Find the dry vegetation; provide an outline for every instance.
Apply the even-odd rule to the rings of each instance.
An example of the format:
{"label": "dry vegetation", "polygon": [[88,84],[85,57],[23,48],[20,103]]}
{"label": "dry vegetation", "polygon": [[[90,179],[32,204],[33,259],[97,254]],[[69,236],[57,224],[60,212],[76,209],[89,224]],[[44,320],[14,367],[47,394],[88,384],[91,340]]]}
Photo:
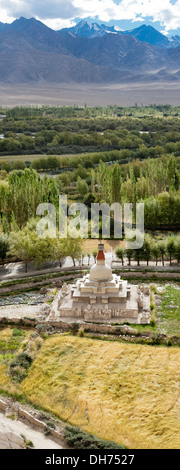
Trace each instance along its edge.
{"label": "dry vegetation", "polygon": [[[111,249],[115,250],[120,244],[119,240],[114,240],[108,239],[110,240],[103,240],[104,245],[105,247],[105,251],[107,252],[111,252]],[[96,249],[97,249],[97,240],[95,239],[87,239],[84,241],[85,249],[87,249],[88,251],[92,251]],[[123,242],[121,242],[122,246],[125,246],[125,243]]]}
{"label": "dry vegetation", "polygon": [[[9,393],[15,396],[27,399],[33,404],[54,413],[63,420],[71,424],[76,425],[100,438],[112,440],[129,448],[179,448],[180,444],[179,434],[179,405],[178,374],[180,359],[179,349],[127,344],[75,337],[67,335],[55,335],[43,341],[38,335],[32,335],[32,331],[25,331],[23,336],[15,336],[12,329],[8,328],[0,332],[1,353],[0,364],[0,386],[1,392]],[[9,365],[16,356],[28,348],[34,361],[27,374],[26,378],[19,382],[11,377]]]}
{"label": "dry vegetation", "polygon": [[73,425],[80,425],[85,430],[103,438],[112,440],[131,448],[179,448],[180,442],[178,436],[179,429],[178,414],[178,372],[180,359],[179,350],[174,348],[169,349],[160,347],[142,346],[105,342],[83,338],[64,337],[56,336],[46,340],[27,377],[22,384],[22,390],[25,394],[35,405],[42,405]]}

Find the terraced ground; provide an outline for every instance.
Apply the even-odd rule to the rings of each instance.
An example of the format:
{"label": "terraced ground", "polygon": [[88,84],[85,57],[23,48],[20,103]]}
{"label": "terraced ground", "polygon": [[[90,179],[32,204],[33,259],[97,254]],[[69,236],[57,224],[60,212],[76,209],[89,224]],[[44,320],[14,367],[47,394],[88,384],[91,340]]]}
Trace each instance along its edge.
{"label": "terraced ground", "polygon": [[[102,438],[112,440],[129,448],[180,448],[179,423],[180,412],[179,407],[179,387],[180,353],[178,348],[170,348],[111,342],[57,334],[42,341],[34,337],[30,341],[34,357],[35,358],[24,379],[18,382],[9,375],[9,359],[1,358],[0,369],[0,389],[29,400],[34,406],[38,406],[54,413],[62,419]],[[21,337],[18,348],[18,352],[26,347],[22,346],[30,339],[29,333],[25,333],[25,337]],[[6,328],[6,338],[9,333],[9,341],[12,348],[12,330]]]}

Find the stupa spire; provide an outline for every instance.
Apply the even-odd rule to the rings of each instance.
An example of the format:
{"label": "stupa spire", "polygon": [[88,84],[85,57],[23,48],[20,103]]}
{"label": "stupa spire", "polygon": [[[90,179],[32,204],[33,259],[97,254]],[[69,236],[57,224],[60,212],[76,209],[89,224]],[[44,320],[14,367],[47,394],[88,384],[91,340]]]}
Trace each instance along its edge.
{"label": "stupa spire", "polygon": [[100,262],[104,261],[103,265],[105,263],[105,259],[104,248],[104,244],[100,243],[98,246],[97,262],[97,265],[99,260],[99,262],[102,261]]}

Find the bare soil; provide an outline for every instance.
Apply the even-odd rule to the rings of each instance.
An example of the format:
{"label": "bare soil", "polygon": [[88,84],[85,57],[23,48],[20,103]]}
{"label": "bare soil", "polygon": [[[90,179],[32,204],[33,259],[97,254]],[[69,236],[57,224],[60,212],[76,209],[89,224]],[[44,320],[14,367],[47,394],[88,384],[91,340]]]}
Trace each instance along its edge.
{"label": "bare soil", "polygon": [[40,82],[35,84],[28,84],[14,85],[0,84],[0,106],[9,107],[13,107],[18,105],[29,106],[47,105],[52,106],[71,106],[76,105],[83,106],[86,104],[89,106],[104,106],[116,104],[120,106],[129,106],[138,105],[163,104],[180,105],[180,82],[167,82],[115,84],[104,85],[64,83],[54,84],[56,83],[48,84],[44,82]]}

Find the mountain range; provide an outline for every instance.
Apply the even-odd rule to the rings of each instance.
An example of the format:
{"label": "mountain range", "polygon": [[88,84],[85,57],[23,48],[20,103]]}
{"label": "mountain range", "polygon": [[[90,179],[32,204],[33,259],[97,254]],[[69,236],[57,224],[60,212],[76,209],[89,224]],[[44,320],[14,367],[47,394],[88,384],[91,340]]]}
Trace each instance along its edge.
{"label": "mountain range", "polygon": [[57,31],[53,30],[34,18],[28,19],[22,17],[10,24],[0,23],[0,83],[26,83],[42,81],[53,83],[65,82],[88,83],[102,83],[137,82],[166,80],[171,81],[180,79],[180,37],[176,36],[169,39],[151,26],[144,25],[130,31],[120,31],[118,27],[102,25],[82,21],[73,27]]}
{"label": "mountain range", "polygon": [[169,39],[164,35],[151,26],[149,24],[148,26],[144,24],[137,28],[130,30],[125,31],[121,30],[118,26],[108,26],[104,24],[93,23],[89,23],[86,21],[80,21],[78,24],[72,27],[64,29],[60,31],[65,31],[71,33],[77,37],[86,37],[90,38],[101,37],[107,34],[119,34],[130,35],[134,37],[143,42],[146,42],[152,45],[160,47],[164,47],[168,48],[180,46],[180,36],[177,35],[172,37]]}

